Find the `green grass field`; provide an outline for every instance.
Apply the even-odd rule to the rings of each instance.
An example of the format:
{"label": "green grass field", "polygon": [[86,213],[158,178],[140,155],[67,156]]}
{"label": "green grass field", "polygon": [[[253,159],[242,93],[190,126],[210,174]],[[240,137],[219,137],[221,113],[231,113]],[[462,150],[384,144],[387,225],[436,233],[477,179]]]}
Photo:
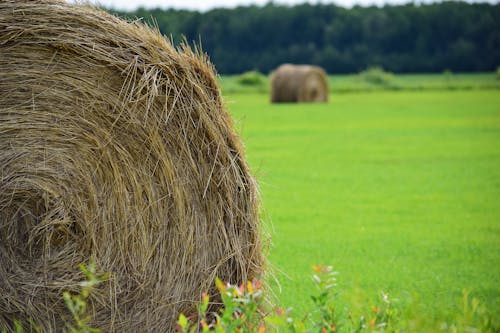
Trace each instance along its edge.
{"label": "green grass field", "polygon": [[[330,75],[328,78],[329,89],[332,93],[361,92],[388,90],[394,91],[409,90],[413,91],[432,90],[471,90],[500,89],[500,77],[495,73],[461,73],[455,74],[450,72],[447,74],[406,74],[390,75],[383,77],[386,81],[379,83],[370,82],[363,74],[337,75]],[[267,93],[269,90],[269,79],[263,76],[261,84],[253,85],[242,85],[238,83],[239,75],[232,76],[223,76],[219,78],[224,91],[231,94],[238,93]]]}
{"label": "green grass field", "polygon": [[472,291],[498,317],[500,313],[500,165],[500,92],[496,90],[471,90],[467,91],[383,92],[331,94],[329,104],[271,105],[266,94],[226,94],[226,101],[245,143],[249,162],[260,183],[264,210],[263,218],[269,228],[272,239],[269,261],[282,288],[271,282],[282,306],[293,306],[298,315],[311,305],[309,297],[314,291],[310,280],[312,263],[332,264],[339,273],[338,296],[341,307],[361,297],[375,298],[379,291],[384,291],[399,299],[401,304],[415,308],[419,316],[429,321],[451,317],[458,311],[455,307],[464,288]]}

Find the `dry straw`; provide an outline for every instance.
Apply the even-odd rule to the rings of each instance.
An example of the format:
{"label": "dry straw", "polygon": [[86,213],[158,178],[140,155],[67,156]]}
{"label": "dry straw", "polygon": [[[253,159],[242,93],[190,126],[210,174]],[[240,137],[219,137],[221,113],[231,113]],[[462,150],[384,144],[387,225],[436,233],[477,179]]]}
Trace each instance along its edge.
{"label": "dry straw", "polygon": [[178,312],[192,314],[203,290],[212,290],[215,275],[234,284],[260,276],[263,265],[259,228],[257,188],[243,156],[243,149],[223,104],[212,67],[203,55],[186,47],[177,50],[158,33],[138,23],[128,23],[94,8],[47,0],[30,1],[4,0],[0,2],[0,326],[12,327],[14,317],[25,323],[30,319],[39,324],[44,332],[61,331],[66,310],[62,298],[63,290],[77,290],[82,277],[77,264],[94,261],[100,271],[111,272],[111,279],[96,290],[90,301],[93,325],[107,332],[173,332]]}
{"label": "dry straw", "polygon": [[328,93],[327,76],[324,70],[320,67],[307,65],[297,65],[285,64],[278,67],[272,75],[271,80],[271,86],[272,90],[271,99],[272,103],[309,102],[327,102],[328,98]]}

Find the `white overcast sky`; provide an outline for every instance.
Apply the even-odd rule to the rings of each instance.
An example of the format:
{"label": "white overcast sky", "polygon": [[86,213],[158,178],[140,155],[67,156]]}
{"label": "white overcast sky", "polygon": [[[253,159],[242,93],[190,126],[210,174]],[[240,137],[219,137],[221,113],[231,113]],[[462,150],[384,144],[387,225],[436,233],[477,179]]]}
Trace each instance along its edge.
{"label": "white overcast sky", "polygon": [[[86,0],[92,3],[98,3],[103,6],[123,10],[133,10],[140,6],[148,8],[160,7],[161,8],[178,8],[204,11],[216,7],[234,7],[240,5],[251,5],[249,4],[263,5],[269,2],[269,0]],[[332,1],[324,0],[275,0],[274,3],[279,4],[285,4],[292,5],[306,2],[313,3],[334,3],[341,6],[347,7],[351,7],[356,4],[365,5],[382,5],[386,3],[395,4],[407,3],[410,0],[336,0]],[[468,0],[468,2],[485,2],[496,3],[500,0]],[[433,0],[417,0],[416,3],[422,3],[437,2]],[[74,2],[79,0],[68,0]]]}

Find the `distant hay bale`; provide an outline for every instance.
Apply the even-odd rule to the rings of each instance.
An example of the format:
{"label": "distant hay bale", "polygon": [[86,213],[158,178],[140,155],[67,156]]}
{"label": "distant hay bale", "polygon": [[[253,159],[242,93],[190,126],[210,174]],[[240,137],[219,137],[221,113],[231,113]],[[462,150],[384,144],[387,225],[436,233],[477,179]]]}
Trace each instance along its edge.
{"label": "distant hay bale", "polygon": [[212,67],[205,57],[185,46],[177,50],[157,32],[137,23],[128,23],[97,9],[48,0],[5,0],[0,3],[0,326],[12,329],[13,319],[20,319],[28,328],[30,318],[45,332],[61,331],[66,310],[62,297],[63,290],[76,291],[83,278],[78,269],[80,263],[94,262],[99,271],[111,273],[110,279],[95,290],[89,305],[94,318],[91,324],[107,332],[171,332],[179,312],[194,314],[202,291],[212,291],[215,275],[233,284],[260,277],[263,265],[259,227],[257,187],[244,159],[243,148],[223,103]]}
{"label": "distant hay bale", "polygon": [[328,98],[328,86],[326,73],[321,67],[306,65],[297,65],[285,64],[278,67],[272,75],[271,80],[271,100],[273,103],[308,102],[327,102]]}

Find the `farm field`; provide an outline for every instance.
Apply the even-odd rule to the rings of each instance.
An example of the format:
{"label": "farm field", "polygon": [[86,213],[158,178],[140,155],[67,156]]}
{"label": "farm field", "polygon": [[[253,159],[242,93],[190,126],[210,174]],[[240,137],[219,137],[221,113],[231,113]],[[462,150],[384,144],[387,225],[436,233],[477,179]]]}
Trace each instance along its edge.
{"label": "farm field", "polygon": [[[334,93],[379,91],[384,90],[400,91],[403,90],[420,91],[435,90],[479,90],[500,89],[500,78],[499,74],[493,72],[485,73],[452,73],[450,72],[442,74],[393,74],[375,69],[371,69],[357,74],[339,75],[328,75],[328,83],[330,92]],[[260,82],[252,82],[255,84],[241,84],[240,80],[241,76],[236,75],[220,76],[220,82],[224,91],[229,94],[240,93],[265,93],[269,91],[269,78],[264,76],[260,77]]]}
{"label": "farm field", "polygon": [[460,310],[456,308],[464,288],[485,303],[496,316],[500,316],[500,142],[500,94],[498,90],[396,92],[386,91],[358,93],[331,94],[329,104],[272,105],[264,93],[225,94],[225,98],[245,143],[249,162],[260,183],[264,209],[263,218],[272,237],[269,260],[281,288],[270,278],[270,283],[279,298],[279,304],[284,307],[293,306],[296,315],[301,315],[311,304],[309,295],[315,293],[310,279],[312,263],[332,264],[339,273],[337,290],[340,309],[364,299],[374,300],[380,291],[387,292],[428,322],[452,317]]}

